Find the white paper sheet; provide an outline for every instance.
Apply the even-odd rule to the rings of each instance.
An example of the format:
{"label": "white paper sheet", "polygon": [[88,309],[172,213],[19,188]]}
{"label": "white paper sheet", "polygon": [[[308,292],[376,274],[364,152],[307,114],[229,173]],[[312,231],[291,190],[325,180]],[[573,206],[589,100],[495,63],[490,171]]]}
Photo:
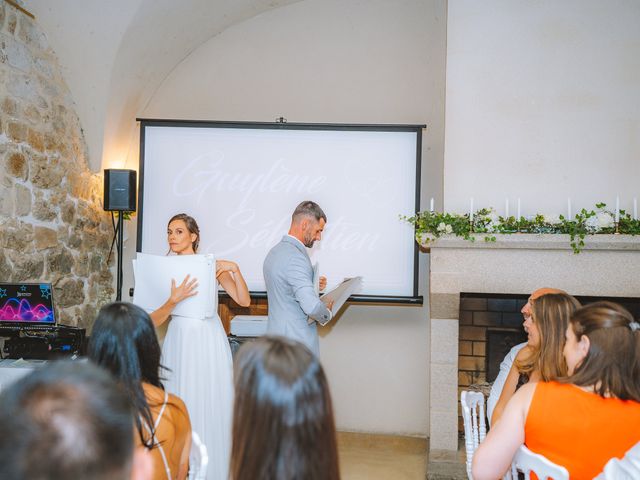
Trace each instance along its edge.
{"label": "white paper sheet", "polygon": [[[178,286],[187,275],[198,280],[197,295],[183,300],[174,308],[172,315],[182,316],[202,319],[213,316],[216,307],[217,283],[215,279],[215,258],[212,254],[204,255],[161,256],[138,253],[133,265],[135,284],[133,303],[150,312],[155,310],[164,304],[171,294],[171,282],[173,278]],[[212,296],[209,292],[214,292]]]}
{"label": "white paper sheet", "polygon": [[[334,303],[331,309],[333,319],[350,296],[360,290],[362,286],[362,276],[358,276],[352,278],[346,279],[335,287],[320,297],[323,302],[328,303],[333,300]],[[330,320],[324,323],[318,322],[323,326],[327,324]]]}

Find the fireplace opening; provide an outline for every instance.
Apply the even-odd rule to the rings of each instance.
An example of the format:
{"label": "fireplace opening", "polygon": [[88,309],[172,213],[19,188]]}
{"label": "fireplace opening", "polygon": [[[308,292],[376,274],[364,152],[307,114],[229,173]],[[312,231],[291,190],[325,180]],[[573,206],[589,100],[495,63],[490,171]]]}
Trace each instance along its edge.
{"label": "fireplace opening", "polygon": [[527,341],[527,336],[523,329],[516,330],[514,329],[498,329],[488,328],[486,332],[486,355],[485,359],[486,377],[487,382],[493,383],[498,375],[500,364],[513,346]]}

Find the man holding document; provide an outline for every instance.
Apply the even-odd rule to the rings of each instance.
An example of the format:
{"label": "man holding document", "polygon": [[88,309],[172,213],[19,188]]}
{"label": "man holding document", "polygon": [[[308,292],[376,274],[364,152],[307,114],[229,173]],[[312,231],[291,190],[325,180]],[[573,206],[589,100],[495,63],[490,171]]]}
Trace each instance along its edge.
{"label": "man holding document", "polygon": [[[312,201],[304,201],[298,205],[293,213],[290,229],[280,242],[271,249],[264,261],[263,270],[269,304],[268,311],[268,325],[267,330],[269,334],[281,335],[302,342],[317,356],[319,356],[319,344],[316,321],[325,325],[332,317],[333,300],[324,303],[319,297],[317,288],[314,281],[314,270],[305,247],[310,249],[315,242],[321,239],[321,235],[327,220],[326,216],[320,207]],[[326,278],[319,281],[321,289],[326,285]],[[309,324],[308,319],[314,320]]]}

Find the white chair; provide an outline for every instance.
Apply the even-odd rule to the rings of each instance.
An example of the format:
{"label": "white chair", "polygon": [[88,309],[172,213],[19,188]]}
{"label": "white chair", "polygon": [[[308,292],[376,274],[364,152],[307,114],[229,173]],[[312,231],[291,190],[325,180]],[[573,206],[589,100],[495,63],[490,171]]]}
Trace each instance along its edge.
{"label": "white chair", "polygon": [[615,457],[609,460],[605,466],[603,472],[597,476],[594,480],[637,480],[640,476],[640,442],[626,452],[625,456],[621,459]]}
{"label": "white chair", "polygon": [[463,391],[461,394],[461,399],[462,413],[464,425],[467,475],[469,480],[473,480],[472,473],[472,463],[474,454],[478,447],[479,443],[483,441],[486,435],[485,406],[485,399],[483,394],[479,392]]}
{"label": "white chair", "polygon": [[533,452],[522,444],[517,451],[513,459],[511,469],[511,475],[507,474],[504,478],[505,480],[518,479],[518,471],[523,473],[525,480],[530,480],[530,476],[532,472],[536,474],[539,480],[553,479],[554,480],[569,480],[569,474],[566,468],[555,464],[542,455]]}
{"label": "white chair", "polygon": [[188,480],[205,480],[206,478],[207,468],[209,459],[208,458],[207,448],[201,440],[198,434],[194,431],[192,431],[192,441],[189,464]]}

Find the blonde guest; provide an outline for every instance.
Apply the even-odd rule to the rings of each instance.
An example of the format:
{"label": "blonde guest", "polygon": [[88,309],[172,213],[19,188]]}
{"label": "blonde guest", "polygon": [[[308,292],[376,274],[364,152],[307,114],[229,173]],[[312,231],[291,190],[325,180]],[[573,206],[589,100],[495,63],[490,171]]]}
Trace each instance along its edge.
{"label": "blonde guest", "polygon": [[549,381],[567,376],[567,366],[563,356],[563,350],[565,342],[565,334],[571,315],[580,307],[580,303],[573,297],[565,293],[546,293],[529,301],[531,306],[530,315],[525,318],[524,327],[528,335],[527,345],[519,351],[510,370],[490,421],[492,426],[498,421],[508,402],[519,387],[528,382]]}

